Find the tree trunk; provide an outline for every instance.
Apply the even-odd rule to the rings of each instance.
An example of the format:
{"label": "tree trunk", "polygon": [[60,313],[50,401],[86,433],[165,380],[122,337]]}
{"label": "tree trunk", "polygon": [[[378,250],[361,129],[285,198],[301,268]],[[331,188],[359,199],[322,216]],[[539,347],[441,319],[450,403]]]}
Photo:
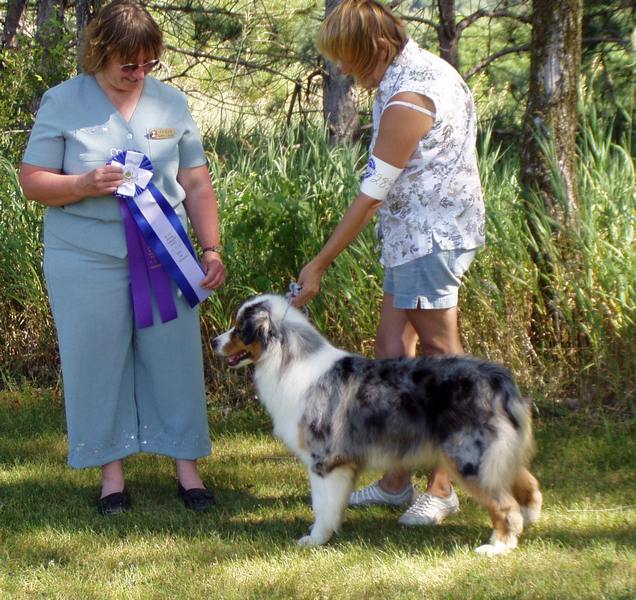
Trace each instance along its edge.
{"label": "tree trunk", "polygon": [[40,66],[40,71],[43,80],[47,87],[59,83],[61,59],[64,55],[64,51],[60,46],[64,38],[64,15],[66,0],[39,0],[36,21],[36,39],[42,49],[42,54]]}
{"label": "tree trunk", "polygon": [[[359,117],[357,107],[357,92],[352,77],[341,75],[336,66],[326,59],[325,64],[325,75],[323,79],[323,116],[325,124],[329,130],[332,143],[341,143],[351,141],[357,137],[359,130]],[[339,4],[341,0],[326,0],[325,17]]]}
{"label": "tree trunk", "polygon": [[[538,270],[541,299],[550,320],[538,314],[532,320],[536,340],[563,341],[565,333],[560,290],[555,277],[559,270],[567,269],[573,258],[567,243],[568,234],[577,224],[575,217],[579,203],[577,167],[576,136],[578,125],[578,89],[581,61],[582,15],[582,0],[533,0],[530,78],[529,94],[521,146],[521,176],[530,232],[534,239],[530,251]],[[546,240],[546,231],[551,238]]]}
{"label": "tree trunk", "polygon": [[101,0],[76,0],[75,6],[76,14],[76,32],[77,52],[76,56],[77,68],[78,73],[82,71],[79,62],[81,48],[81,44],[83,31],[102,4]]}
{"label": "tree trunk", "polygon": [[0,47],[10,49],[18,49],[17,33],[22,23],[26,6],[26,0],[7,0],[7,5],[3,30],[2,42]]}
{"label": "tree trunk", "polygon": [[[521,155],[522,180],[525,187],[539,192],[549,215],[562,225],[566,225],[578,206],[577,156],[575,143],[578,126],[578,86],[580,77],[581,57],[582,0],[533,0],[530,84]],[[545,141],[554,148],[559,182],[565,194],[565,205],[557,199],[559,195],[554,184],[553,169],[546,151]]]}
{"label": "tree trunk", "polygon": [[440,24],[437,30],[440,49],[440,56],[449,63],[457,70],[459,70],[459,52],[458,48],[459,38],[456,22],[455,0],[438,0],[438,7],[440,19]]}

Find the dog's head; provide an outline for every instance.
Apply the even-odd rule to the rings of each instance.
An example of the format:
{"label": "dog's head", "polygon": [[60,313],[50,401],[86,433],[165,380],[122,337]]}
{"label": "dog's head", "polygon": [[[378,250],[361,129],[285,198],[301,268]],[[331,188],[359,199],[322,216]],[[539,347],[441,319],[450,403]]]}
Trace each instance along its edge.
{"label": "dog's head", "polygon": [[243,303],[238,309],[233,327],[213,340],[213,349],[219,355],[225,357],[228,365],[232,368],[239,368],[259,361],[263,355],[274,341],[280,338],[281,332],[281,325],[283,321],[292,321],[299,318],[304,319],[299,311],[289,306],[288,302],[283,296],[269,295],[263,295],[251,299]]}

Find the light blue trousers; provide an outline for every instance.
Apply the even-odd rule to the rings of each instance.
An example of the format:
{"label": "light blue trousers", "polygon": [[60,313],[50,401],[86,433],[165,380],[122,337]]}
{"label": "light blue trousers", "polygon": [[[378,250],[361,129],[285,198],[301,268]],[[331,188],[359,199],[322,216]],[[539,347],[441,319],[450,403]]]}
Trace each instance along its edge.
{"label": "light blue trousers", "polygon": [[68,436],[68,464],[76,468],[100,466],[141,451],[162,454],[177,459],[196,459],[209,454],[211,449],[206,408],[199,317],[198,309],[191,309],[181,294],[174,290],[178,319],[162,324],[155,306],[155,325],[139,330],[135,328],[130,294],[127,260],[76,247],[45,232],[44,272],[60,347]]}

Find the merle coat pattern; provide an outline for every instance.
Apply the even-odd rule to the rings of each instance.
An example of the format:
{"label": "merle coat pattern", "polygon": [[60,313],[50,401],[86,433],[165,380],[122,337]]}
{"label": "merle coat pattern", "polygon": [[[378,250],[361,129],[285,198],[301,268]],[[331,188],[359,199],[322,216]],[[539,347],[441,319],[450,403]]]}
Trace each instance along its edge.
{"label": "merle coat pattern", "polygon": [[510,373],[500,365],[466,356],[410,359],[369,359],[334,348],[315,330],[301,312],[289,306],[283,297],[268,295],[248,300],[239,309],[234,327],[214,340],[214,348],[233,368],[255,363],[254,377],[259,396],[273,419],[274,431],[309,469],[315,521],[310,534],[298,541],[307,545],[324,544],[339,527],[358,473],[365,469],[411,469],[425,465],[445,467],[489,511],[494,525],[491,541],[476,550],[489,555],[505,553],[515,547],[524,523],[537,521],[542,500],[537,481],[526,468],[533,449],[529,403],[520,395]]}

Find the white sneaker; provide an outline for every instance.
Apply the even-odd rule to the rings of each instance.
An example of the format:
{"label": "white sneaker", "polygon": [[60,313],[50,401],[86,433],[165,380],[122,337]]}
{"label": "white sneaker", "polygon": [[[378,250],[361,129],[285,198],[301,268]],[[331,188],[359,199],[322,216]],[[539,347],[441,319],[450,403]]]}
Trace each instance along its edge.
{"label": "white sneaker", "polygon": [[434,496],[427,492],[421,494],[409,508],[402,514],[398,520],[399,523],[409,526],[428,525],[439,525],[447,516],[459,513],[459,501],[454,489],[451,488],[451,494],[444,498]]}
{"label": "white sneaker", "polygon": [[403,492],[395,493],[391,493],[382,489],[378,481],[375,482],[352,493],[349,500],[349,506],[356,506],[382,505],[397,506],[402,506],[412,502],[414,495],[414,487],[410,482]]}

